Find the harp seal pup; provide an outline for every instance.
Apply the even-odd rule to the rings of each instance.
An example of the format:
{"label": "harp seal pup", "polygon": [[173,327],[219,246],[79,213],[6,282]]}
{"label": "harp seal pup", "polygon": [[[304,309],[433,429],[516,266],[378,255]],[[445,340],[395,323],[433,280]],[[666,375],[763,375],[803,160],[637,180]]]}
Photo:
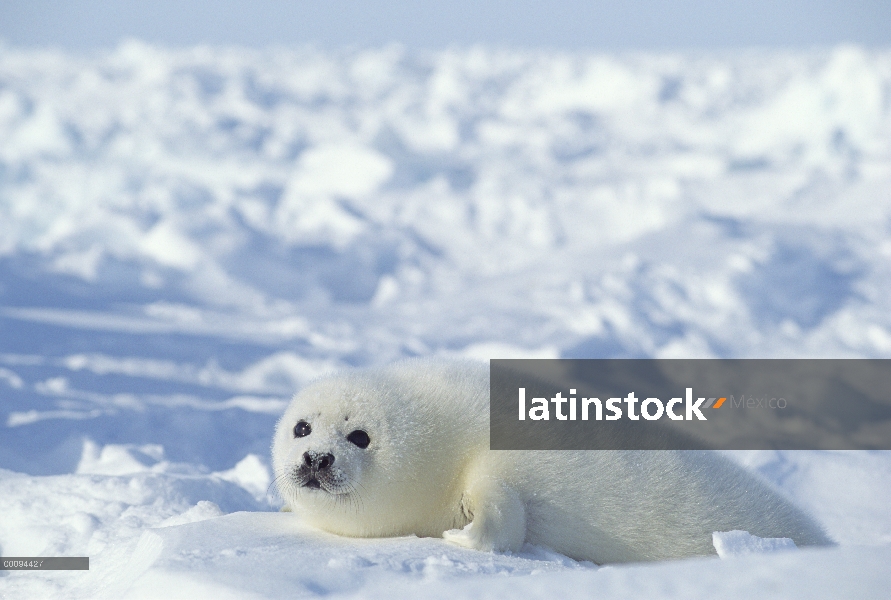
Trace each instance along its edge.
{"label": "harp seal pup", "polygon": [[345,372],[317,380],[295,396],[276,427],[271,451],[277,487],[288,508],[316,527],[345,536],[382,537],[412,535],[445,538],[448,542],[483,551],[518,551],[525,542],[545,546],[574,559],[605,563],[655,560],[714,554],[712,532],[744,530],[759,537],[791,537],[798,546],[832,543],[814,521],[752,475],[713,451],[489,451],[489,374],[486,365],[459,361],[410,360],[382,368]]}

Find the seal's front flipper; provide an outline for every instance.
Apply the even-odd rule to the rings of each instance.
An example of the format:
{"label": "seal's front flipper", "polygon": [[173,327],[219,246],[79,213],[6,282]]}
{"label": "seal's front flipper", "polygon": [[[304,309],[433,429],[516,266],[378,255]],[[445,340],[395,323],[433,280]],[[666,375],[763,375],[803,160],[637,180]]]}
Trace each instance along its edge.
{"label": "seal's front flipper", "polygon": [[526,527],[525,507],[516,492],[497,482],[486,480],[476,484],[464,494],[463,504],[466,512],[472,515],[472,521],[462,529],[449,530],[443,533],[443,537],[446,541],[465,547],[483,551],[514,552],[520,549],[525,539]]}

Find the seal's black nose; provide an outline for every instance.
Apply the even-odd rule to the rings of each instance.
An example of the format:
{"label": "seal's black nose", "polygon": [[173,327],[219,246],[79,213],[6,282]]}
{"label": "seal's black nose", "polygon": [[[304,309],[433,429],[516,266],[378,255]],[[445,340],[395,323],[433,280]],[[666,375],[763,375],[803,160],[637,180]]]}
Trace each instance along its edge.
{"label": "seal's black nose", "polygon": [[305,452],[303,456],[304,462],[306,465],[317,470],[324,470],[329,468],[334,463],[335,459],[334,455],[330,453],[323,454],[314,452]]}

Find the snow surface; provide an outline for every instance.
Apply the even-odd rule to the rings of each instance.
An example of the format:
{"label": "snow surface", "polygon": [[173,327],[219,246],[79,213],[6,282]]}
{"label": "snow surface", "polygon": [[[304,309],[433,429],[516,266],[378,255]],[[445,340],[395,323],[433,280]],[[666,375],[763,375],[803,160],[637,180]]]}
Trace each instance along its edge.
{"label": "snow surface", "polygon": [[270,497],[269,445],[275,420],[296,388],[327,371],[418,355],[509,357],[890,357],[891,342],[891,51],[844,47],[804,52],[739,51],[720,54],[572,54],[468,48],[416,55],[395,47],[337,52],[196,47],[177,51],[130,41],[113,51],[85,56],[0,46],[0,555],[90,555],[90,572],[0,572],[0,598],[303,597],[554,597],[745,598],[886,597],[891,580],[891,452],[737,452],[730,455],[815,515],[839,546],[776,552],[783,544],[718,531],[716,545],[724,556],[660,564],[595,567],[528,545],[516,556],[472,552],[432,539],[351,540],[311,530]]}

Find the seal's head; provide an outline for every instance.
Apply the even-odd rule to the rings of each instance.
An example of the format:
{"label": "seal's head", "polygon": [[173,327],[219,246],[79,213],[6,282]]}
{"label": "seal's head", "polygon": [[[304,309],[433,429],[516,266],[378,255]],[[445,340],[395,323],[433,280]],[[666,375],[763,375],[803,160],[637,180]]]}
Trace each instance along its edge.
{"label": "seal's head", "polygon": [[487,445],[487,386],[476,365],[472,367],[475,376],[467,377],[467,363],[426,362],[423,377],[418,377],[418,361],[373,371],[359,371],[331,376],[315,382],[295,396],[278,424],[273,442],[272,454],[278,490],[289,508],[314,525],[340,534],[358,536],[435,535],[461,524],[462,515],[454,509],[460,505],[460,476],[470,454]]}

